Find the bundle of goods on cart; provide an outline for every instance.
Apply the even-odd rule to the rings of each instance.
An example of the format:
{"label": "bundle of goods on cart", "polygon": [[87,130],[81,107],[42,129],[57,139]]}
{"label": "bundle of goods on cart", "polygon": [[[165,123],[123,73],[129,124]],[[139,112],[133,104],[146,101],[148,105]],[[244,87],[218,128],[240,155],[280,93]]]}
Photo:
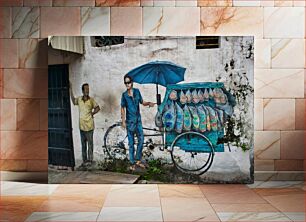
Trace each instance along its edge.
{"label": "bundle of goods on cart", "polygon": [[213,83],[208,82],[204,83],[194,83],[178,84],[167,86],[167,89],[164,101],[159,108],[155,120],[156,125],[159,127],[164,127],[166,131],[171,131],[175,130],[178,134],[184,131],[196,131],[202,133],[208,131],[219,131],[223,129],[226,119],[233,114],[233,107],[235,104],[235,99],[224,87],[223,83]]}

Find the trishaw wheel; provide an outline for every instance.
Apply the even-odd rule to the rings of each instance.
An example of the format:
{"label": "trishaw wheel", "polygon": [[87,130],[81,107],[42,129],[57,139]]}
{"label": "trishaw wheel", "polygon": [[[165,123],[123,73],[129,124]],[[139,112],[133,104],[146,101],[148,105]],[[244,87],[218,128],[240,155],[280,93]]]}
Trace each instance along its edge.
{"label": "trishaw wheel", "polygon": [[[189,173],[193,174],[200,175],[206,172],[210,167],[213,161],[214,155],[214,149],[212,144],[207,137],[197,132],[186,132],[177,136],[174,140],[171,145],[171,156],[174,166],[184,173]],[[186,144],[192,146],[192,144],[188,144],[188,142],[200,141],[200,140],[205,143],[205,152],[200,149],[195,149],[185,148]],[[196,145],[198,144],[193,144]],[[192,141],[191,140],[192,137]]]}
{"label": "trishaw wheel", "polygon": [[106,132],[104,136],[104,147],[109,158],[114,159],[126,159],[128,155],[128,140],[126,130],[122,128],[120,123],[116,123],[109,127]]}

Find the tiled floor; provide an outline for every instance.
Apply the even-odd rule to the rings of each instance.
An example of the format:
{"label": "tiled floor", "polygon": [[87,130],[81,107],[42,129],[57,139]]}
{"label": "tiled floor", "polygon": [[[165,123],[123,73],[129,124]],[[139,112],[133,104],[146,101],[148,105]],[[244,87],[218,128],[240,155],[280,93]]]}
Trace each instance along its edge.
{"label": "tiled floor", "polygon": [[186,222],[199,221],[305,221],[305,191],[304,182],[261,182],[257,181],[251,185],[151,185],[134,185],[76,184],[72,185],[66,184],[56,185],[37,184],[1,181],[0,221],[167,221],[171,222],[182,221]]}

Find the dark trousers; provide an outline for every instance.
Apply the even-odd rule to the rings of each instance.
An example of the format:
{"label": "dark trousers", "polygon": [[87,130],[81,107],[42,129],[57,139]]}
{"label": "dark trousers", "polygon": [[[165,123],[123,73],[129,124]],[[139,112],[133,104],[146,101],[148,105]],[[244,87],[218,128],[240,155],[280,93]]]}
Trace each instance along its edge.
{"label": "dark trousers", "polygon": [[[88,131],[84,131],[80,130],[81,139],[82,151],[82,156],[83,162],[89,161],[93,161],[93,134],[94,130]],[[88,144],[88,148],[87,150],[87,146]]]}

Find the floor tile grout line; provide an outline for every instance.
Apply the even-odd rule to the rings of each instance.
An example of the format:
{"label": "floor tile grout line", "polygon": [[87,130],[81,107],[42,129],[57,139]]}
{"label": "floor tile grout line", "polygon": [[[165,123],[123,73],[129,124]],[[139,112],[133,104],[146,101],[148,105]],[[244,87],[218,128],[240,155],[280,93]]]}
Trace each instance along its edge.
{"label": "floor tile grout line", "polygon": [[159,200],[160,204],[160,208],[161,212],[162,222],[164,222],[164,218],[162,206],[162,199],[160,193],[160,187],[157,183],[156,185],[157,185]]}
{"label": "floor tile grout line", "polygon": [[105,194],[105,199],[104,200],[100,210],[97,216],[96,221],[98,221],[101,213],[102,211],[107,198],[107,197],[111,191],[111,189],[113,185],[114,184],[110,184],[109,190],[108,191],[106,195]]}
{"label": "floor tile grout line", "polygon": [[[281,212],[257,212],[253,211],[255,212],[219,212],[222,213],[226,213],[239,214],[244,213],[255,214],[266,213],[275,214],[279,213],[287,219],[289,219],[289,221],[291,221],[295,222],[294,220],[288,217],[288,216]],[[260,219],[257,219],[259,220],[250,221],[248,222],[252,222],[259,221],[257,222],[262,221],[264,220]],[[227,219],[223,220],[220,219],[221,222],[225,221],[229,221]],[[277,222],[278,222],[277,220],[273,220],[274,221]],[[273,221],[269,220],[267,221]],[[279,222],[282,222],[280,220]]]}
{"label": "floor tile grout line", "polygon": [[[259,194],[255,191],[253,191],[257,194],[264,200],[269,204],[280,212],[282,213],[282,212],[279,208],[275,206],[268,200],[263,196],[260,194]],[[278,196],[287,195],[289,194],[282,194],[278,195],[271,195],[274,196]],[[273,188],[258,188],[261,189],[275,189]],[[282,188],[281,188],[279,189],[284,189]],[[276,189],[278,189],[277,187]],[[290,189],[292,189],[291,187]]]}
{"label": "floor tile grout line", "polygon": [[213,208],[212,204],[206,196],[204,192],[202,190],[198,184],[198,186],[203,196],[208,202],[211,207],[215,213],[215,214],[218,218],[220,222],[222,221],[215,209]]}
{"label": "floor tile grout line", "polygon": [[[252,189],[254,188],[249,188],[246,184],[242,184],[258,196],[263,200],[264,200],[266,204],[269,204],[274,207],[274,206],[261,195],[257,193],[257,192]],[[200,189],[204,196],[208,201],[210,204],[214,204],[205,196],[205,194],[201,188]],[[258,204],[256,203],[246,203],[249,204]],[[265,189],[267,188],[262,188]],[[242,202],[241,204],[243,204]]]}
{"label": "floor tile grout line", "polygon": [[246,187],[259,197],[263,200],[268,204],[272,205],[273,207],[273,205],[266,200],[263,196],[258,193],[253,189],[249,187],[246,185],[245,184]]}
{"label": "floor tile grout line", "polygon": [[266,201],[272,206],[279,212],[289,219],[292,220],[284,214],[281,210],[270,202],[266,199],[263,197],[262,198],[266,200],[264,201]]}
{"label": "floor tile grout line", "polygon": [[[258,194],[259,195],[269,204],[273,207],[280,213],[284,216],[286,217],[291,221],[292,221],[294,220],[290,220],[292,219],[290,218],[282,211],[281,212],[281,208],[280,210],[277,206],[274,205],[264,197],[262,195]],[[265,189],[270,189],[268,188],[262,188]],[[278,194],[277,196],[279,196]]]}
{"label": "floor tile grout line", "polygon": [[[53,214],[68,214],[69,217],[69,214],[74,215],[72,214],[79,213],[85,213],[94,214],[99,212],[89,211],[81,211],[77,212],[73,211],[32,211],[25,220],[25,221],[30,218],[33,214],[37,213],[40,214],[38,213]],[[76,220],[71,220],[71,222],[74,221]],[[55,221],[51,219],[50,221]],[[66,220],[61,220],[64,221],[68,221]],[[59,222],[61,221],[56,221]],[[39,221],[41,221],[40,219]],[[97,221],[96,219],[95,221]]]}

